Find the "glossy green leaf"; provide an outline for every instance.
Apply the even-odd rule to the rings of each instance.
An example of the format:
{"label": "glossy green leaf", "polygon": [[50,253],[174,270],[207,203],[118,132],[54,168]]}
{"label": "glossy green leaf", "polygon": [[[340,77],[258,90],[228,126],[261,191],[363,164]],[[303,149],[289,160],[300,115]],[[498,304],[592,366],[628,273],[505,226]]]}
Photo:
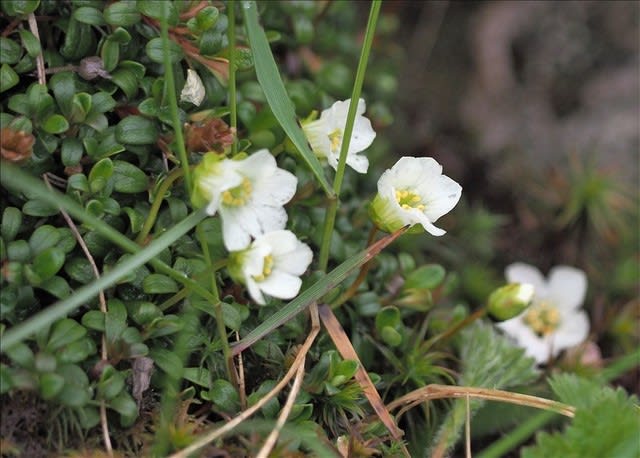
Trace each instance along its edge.
{"label": "glossy green leaf", "polygon": [[148,294],[159,294],[174,293],[178,291],[178,284],[171,278],[161,274],[151,274],[144,279],[143,284],[143,291]]}
{"label": "glossy green leaf", "polygon": [[174,26],[178,23],[179,17],[178,10],[175,3],[171,2],[164,2],[160,3],[156,0],[138,0],[137,5],[139,11],[144,15],[150,17],[159,21],[165,19],[170,26]]}
{"label": "glossy green leaf", "polygon": [[229,381],[222,379],[217,379],[211,383],[211,386],[208,393],[208,399],[225,412],[233,413],[237,411],[240,405],[238,392]]}
{"label": "glossy green leaf", "polygon": [[139,145],[154,144],[157,140],[159,136],[158,129],[155,122],[141,116],[134,115],[126,117],[120,121],[116,127],[115,133],[115,137],[117,141],[124,144]]}
{"label": "glossy green leaf", "polygon": [[105,20],[103,14],[99,9],[88,6],[83,6],[76,9],[73,13],[73,17],[79,22],[91,25],[98,26],[105,24]]}
{"label": "glossy green leaf", "polygon": [[29,239],[29,247],[34,255],[38,254],[48,248],[54,247],[59,242],[61,235],[58,231],[58,229],[50,225],[42,225],[33,232]]}
{"label": "glossy green leaf", "polygon": [[92,99],[92,109],[100,113],[105,113],[110,111],[114,109],[116,105],[116,101],[112,96],[105,92],[97,92],[91,95]]}
{"label": "glossy green leaf", "polygon": [[62,163],[66,166],[74,166],[78,164],[83,155],[84,151],[83,146],[80,140],[74,137],[67,137],[62,140],[61,150],[60,152]]}
{"label": "glossy green leaf", "polygon": [[2,2],[2,8],[8,16],[25,16],[35,11],[38,7],[40,3],[40,0],[5,0]]}
{"label": "glossy green leaf", "polygon": [[128,427],[132,425],[137,417],[138,413],[137,405],[131,395],[125,391],[121,391],[118,396],[117,396],[109,402],[109,407],[120,414],[120,425],[123,427]]}
{"label": "glossy green leaf", "polygon": [[254,60],[255,68],[258,79],[273,113],[316,177],[328,196],[333,196],[334,192],[327,181],[321,166],[316,156],[310,149],[305,136],[297,121],[294,108],[283,84],[264,32],[258,21],[257,5],[255,1],[243,1],[242,3],[247,32]]}
{"label": "glossy green leaf", "polygon": [[[147,44],[145,48],[147,56],[154,62],[159,63],[164,63],[164,48],[161,38],[152,38]],[[184,56],[182,49],[179,45],[172,41],[169,41],[169,47],[168,51],[171,64],[177,64]]]}
{"label": "glossy green leaf", "polygon": [[71,289],[69,285],[66,280],[62,277],[55,275],[41,282],[37,287],[46,291],[50,294],[59,299],[63,299],[68,297],[71,293]]}
{"label": "glossy green leaf", "polygon": [[65,318],[54,323],[46,346],[47,350],[54,352],[62,347],[80,339],[86,335],[87,330],[73,319]]}
{"label": "glossy green leaf", "polygon": [[69,123],[65,117],[58,114],[54,114],[46,118],[42,126],[43,130],[48,133],[53,134],[60,134],[66,132],[69,128]]}
{"label": "glossy green leaf", "polygon": [[15,86],[19,83],[19,77],[17,73],[7,64],[2,64],[0,67],[0,92],[3,92]]}
{"label": "glossy green leaf", "polygon": [[110,25],[126,27],[131,26],[141,21],[141,16],[137,9],[137,2],[132,0],[122,0],[109,5],[104,11],[104,20]]}
{"label": "glossy green leaf", "polygon": [[19,44],[13,40],[9,38],[1,36],[0,39],[0,63],[12,65],[18,62],[22,54],[22,50]]}
{"label": "glossy green leaf", "polygon": [[157,348],[150,351],[150,356],[154,361],[155,365],[161,369],[172,378],[179,379],[182,375],[183,366],[178,356],[174,352],[161,348]]}
{"label": "glossy green leaf", "polygon": [[78,366],[74,364],[67,364],[59,368],[57,372],[64,377],[65,382],[63,388],[56,398],[60,403],[69,407],[81,407],[86,405],[91,399],[91,389],[89,386],[89,381],[86,373]]}
{"label": "glossy green leaf", "polygon": [[21,342],[8,348],[4,348],[3,350],[10,360],[14,363],[20,366],[26,368],[34,366],[34,354],[27,344]]}
{"label": "glossy green leaf", "polygon": [[96,310],[91,310],[83,315],[82,320],[82,325],[90,329],[95,330],[100,332],[104,332],[105,328],[105,314],[100,311]]}
{"label": "glossy green leaf", "polygon": [[52,247],[46,249],[34,257],[32,264],[33,271],[38,275],[41,281],[51,278],[54,275],[62,268],[65,260],[65,253],[57,247]]}
{"label": "glossy green leaf", "polygon": [[97,162],[92,168],[88,177],[89,187],[92,193],[98,193],[104,189],[114,172],[114,163],[108,158],[104,158]]}
{"label": "glossy green leaf", "polygon": [[133,99],[138,91],[138,80],[133,72],[127,69],[119,68],[111,73],[111,81],[119,87],[123,92],[128,99]]}
{"label": "glossy green leaf", "polygon": [[22,210],[23,213],[30,216],[41,217],[51,216],[59,213],[59,209],[55,207],[48,203],[38,199],[33,199],[28,201],[23,205]]}
{"label": "glossy green leaf", "polygon": [[121,393],[125,387],[125,378],[123,374],[110,365],[109,365],[104,368],[98,383],[98,393],[101,398],[107,400],[111,400]]}
{"label": "glossy green leaf", "polygon": [[41,52],[41,48],[39,40],[35,36],[31,31],[25,29],[21,29],[17,32],[19,32],[20,37],[28,55],[32,57],[36,57]]}
{"label": "glossy green leaf", "polygon": [[103,43],[100,54],[102,60],[105,71],[112,72],[117,67],[120,57],[120,44],[114,40],[107,38]]}
{"label": "glossy green leaf", "polygon": [[375,322],[376,328],[380,331],[385,327],[389,327],[394,328],[398,327],[401,323],[400,312],[398,308],[394,306],[387,306],[380,310],[376,316]]}
{"label": "glossy green leaf", "polygon": [[45,400],[50,400],[59,394],[64,385],[65,381],[63,377],[55,373],[45,373],[40,376],[39,385],[40,383],[40,393],[41,397]]}
{"label": "glossy green leaf", "polygon": [[417,269],[410,274],[406,279],[403,289],[433,289],[439,286],[444,280],[446,273],[445,269],[441,266],[437,264],[428,264]]}
{"label": "glossy green leaf", "polygon": [[114,188],[116,191],[124,193],[136,193],[146,191],[149,185],[147,175],[141,170],[129,162],[116,160],[113,162],[114,168],[113,172]]}
{"label": "glossy green leaf", "polygon": [[72,98],[71,105],[71,109],[69,115],[69,121],[72,123],[80,123],[84,121],[91,110],[92,99],[90,94],[82,92],[75,94]]}
{"label": "glossy green leaf", "polygon": [[10,261],[21,262],[26,262],[30,260],[31,256],[31,250],[27,241],[23,240],[16,240],[7,244],[7,256]]}
{"label": "glossy green leaf", "polygon": [[7,206],[3,211],[2,218],[0,226],[0,233],[3,239],[7,242],[13,241],[18,233],[20,229],[22,222],[22,212],[18,208]]}

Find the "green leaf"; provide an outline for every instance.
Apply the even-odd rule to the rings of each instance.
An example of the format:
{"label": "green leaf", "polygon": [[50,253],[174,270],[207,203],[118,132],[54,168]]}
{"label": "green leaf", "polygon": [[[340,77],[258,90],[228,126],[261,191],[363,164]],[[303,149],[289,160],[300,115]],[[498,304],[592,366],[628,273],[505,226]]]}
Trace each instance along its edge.
{"label": "green leaf", "polygon": [[64,264],[65,258],[65,254],[59,247],[51,247],[36,255],[32,264],[34,273],[38,275],[41,281],[47,280],[52,277],[61,269]]}
{"label": "green leaf", "polygon": [[98,26],[105,24],[105,20],[102,13],[99,9],[87,6],[83,6],[76,9],[73,13],[73,17],[79,22],[91,25]]}
{"label": "green leaf", "polygon": [[151,274],[144,279],[143,284],[143,291],[148,294],[159,294],[174,293],[178,291],[178,284],[171,278],[161,274]]}
{"label": "green leaf", "polygon": [[71,109],[69,115],[69,121],[72,123],[81,123],[84,121],[91,110],[92,99],[90,94],[82,92],[73,95],[71,103]]}
{"label": "green leaf", "polygon": [[98,193],[104,189],[114,172],[114,163],[109,158],[105,158],[98,161],[92,168],[88,177],[89,187],[92,193]]}
{"label": "green leaf", "polygon": [[63,139],[60,152],[62,163],[66,166],[74,166],[79,164],[84,152],[83,146],[80,140],[74,137],[68,137]]}
{"label": "green leaf", "polygon": [[0,67],[0,93],[10,89],[15,86],[19,83],[19,77],[17,73],[7,64],[2,64]]}
{"label": "green leaf", "polygon": [[111,73],[111,81],[119,87],[124,93],[127,98],[131,100],[137,94],[138,90],[138,80],[133,72],[127,69],[119,68]]}
{"label": "green leaf", "polygon": [[446,273],[445,269],[441,266],[437,264],[428,264],[417,269],[410,273],[406,279],[402,289],[433,289],[439,286],[444,280]]}
{"label": "green leaf", "polygon": [[161,348],[157,348],[150,351],[150,356],[153,360],[156,366],[163,370],[168,376],[174,379],[178,379],[182,377],[183,367],[179,357],[174,352]]}
{"label": "green leaf", "polygon": [[66,132],[69,128],[69,123],[65,117],[58,114],[54,114],[46,118],[42,126],[43,130],[48,133],[53,134],[60,134]]}
{"label": "green leaf", "polygon": [[596,381],[579,378],[575,374],[556,374],[551,378],[550,383],[553,389],[563,402],[572,401],[576,409],[575,416],[562,432],[551,433],[539,433],[536,437],[536,445],[524,448],[522,458],[570,457],[583,458],[615,457],[620,458],[635,458],[640,456],[640,441],[638,441],[638,427],[640,420],[638,409],[638,397],[628,396],[622,388],[615,389],[599,385]]}
{"label": "green leaf", "polygon": [[82,325],[90,329],[95,330],[101,332],[105,332],[105,314],[100,311],[96,310],[91,310],[83,315],[82,320]]}
{"label": "green leaf", "polygon": [[160,3],[155,0],[138,0],[137,5],[139,11],[144,15],[160,21],[166,18],[167,22],[170,26],[174,26],[178,23],[179,17],[178,9],[176,8],[176,4],[172,2],[164,2]]}
{"label": "green leaf", "polygon": [[378,312],[376,316],[375,321],[376,328],[380,331],[385,327],[389,327],[394,328],[398,327],[401,323],[400,312],[398,308],[394,306],[387,306],[382,309]]}
{"label": "green leaf", "polygon": [[14,207],[6,207],[3,212],[2,219],[0,226],[0,233],[3,239],[7,242],[13,241],[18,233],[20,228],[22,224],[22,212],[18,208]]}
{"label": "green leaf", "polygon": [[41,217],[51,216],[59,213],[59,209],[55,207],[50,204],[38,199],[28,200],[23,206],[22,213],[30,216]]}
{"label": "green leaf", "polygon": [[3,350],[12,362],[22,367],[26,368],[30,367],[34,365],[34,355],[32,350],[24,343],[19,343],[8,348],[4,348]]}
{"label": "green leaf", "polygon": [[211,375],[209,371],[203,368],[199,367],[190,367],[184,369],[184,373],[183,375],[184,379],[203,387],[209,389],[211,384]]}
{"label": "green leaf", "polygon": [[113,366],[109,365],[104,368],[98,383],[98,392],[100,397],[106,400],[110,400],[112,399],[122,392],[125,386],[125,378],[122,373],[117,371]]}
{"label": "green leaf", "polygon": [[110,4],[104,11],[104,20],[110,25],[126,27],[136,24],[141,21],[141,16],[137,10],[136,1],[130,0],[123,0]]}
{"label": "green leaf", "polygon": [[50,225],[42,225],[34,231],[29,239],[29,246],[33,254],[36,255],[47,249],[55,246],[60,241],[61,235],[58,231],[58,229]]}
{"label": "green leaf", "polygon": [[140,301],[132,301],[127,303],[127,306],[129,314],[135,323],[142,326],[146,326],[154,320],[158,318],[162,317],[162,311],[154,304],[150,302]]}
{"label": "green leaf", "polygon": [[92,109],[97,112],[101,113],[105,113],[110,111],[114,109],[116,105],[116,101],[112,96],[105,92],[97,92],[92,95]]}
{"label": "green leaf", "polygon": [[65,381],[63,377],[55,373],[45,373],[40,376],[39,385],[40,383],[40,393],[41,397],[45,400],[50,400],[59,394],[64,385]]}
{"label": "green leaf", "polygon": [[223,379],[217,379],[211,383],[211,387],[208,393],[208,399],[224,411],[230,413],[236,412],[240,406],[238,393],[231,383]]}
{"label": "green leaf", "polygon": [[64,266],[64,270],[70,278],[82,284],[86,284],[92,281],[95,277],[91,263],[84,257],[73,257],[66,262]]}
{"label": "green leaf", "polygon": [[18,62],[22,54],[22,50],[19,44],[9,38],[4,37],[0,37],[0,63],[12,65]]}
{"label": "green leaf", "polygon": [[158,129],[155,122],[141,116],[134,115],[126,117],[120,121],[116,127],[115,136],[117,141],[124,144],[139,145],[154,144],[157,140],[159,136]]}
{"label": "green leaf", "polygon": [[120,414],[120,423],[122,427],[128,427],[132,425],[137,417],[138,413],[137,405],[129,393],[125,391],[121,391],[120,394],[109,402],[109,407]]}
{"label": "green leaf", "polygon": [[24,29],[20,29],[19,32],[23,45],[26,50],[28,55],[32,57],[36,57],[41,52],[41,48],[40,43],[33,33],[28,30]]}
{"label": "green leaf", "polygon": [[86,405],[91,399],[91,391],[88,378],[85,372],[78,366],[74,364],[69,364],[59,367],[57,372],[64,377],[65,382],[63,388],[55,399],[64,405],[70,407],[81,407]]}
{"label": "green leaf", "polygon": [[69,344],[57,353],[57,358],[60,363],[78,363],[83,361],[96,352],[96,347],[94,342],[90,337],[86,337]]}
{"label": "green leaf", "polygon": [[129,162],[116,160],[113,161],[114,169],[113,177],[114,183],[114,189],[119,192],[126,193],[136,193],[145,191],[149,187],[148,178],[144,172]]}
{"label": "green leaf", "polygon": [[8,16],[25,16],[35,11],[38,7],[40,3],[40,0],[4,0],[2,3],[2,8]]}
{"label": "green leaf", "polygon": [[305,136],[297,121],[294,107],[285,89],[283,84],[264,32],[258,22],[257,6],[255,1],[243,1],[242,3],[248,37],[253,55],[256,73],[271,109],[286,133],[299,151],[328,196],[333,197],[334,193],[326,179],[320,163],[315,155],[310,149]]}
{"label": "green leaf", "polygon": [[87,330],[73,319],[65,318],[60,320],[59,320],[53,325],[46,347],[48,351],[54,352],[69,344],[78,340],[85,336],[87,332]]}
{"label": "green leaf", "polygon": [[[155,63],[164,63],[164,48],[161,38],[152,38],[145,47],[147,56]],[[171,64],[177,64],[184,56],[184,54],[181,47],[173,41],[169,41],[169,49],[167,50]]]}
{"label": "green leaf", "polygon": [[55,297],[59,299],[63,299],[67,297],[71,294],[71,289],[69,285],[65,279],[61,277],[56,275],[45,280],[41,282],[37,287],[46,291]]}
{"label": "green leaf", "polygon": [[108,72],[112,72],[117,66],[120,58],[120,44],[114,40],[107,38],[104,42],[101,49],[100,56],[103,62],[104,69]]}

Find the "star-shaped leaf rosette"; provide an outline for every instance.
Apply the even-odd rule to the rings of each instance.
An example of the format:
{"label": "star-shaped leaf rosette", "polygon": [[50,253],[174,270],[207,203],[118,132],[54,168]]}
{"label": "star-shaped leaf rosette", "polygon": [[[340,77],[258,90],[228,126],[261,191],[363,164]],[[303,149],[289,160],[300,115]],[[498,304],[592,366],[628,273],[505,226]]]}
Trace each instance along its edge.
{"label": "star-shaped leaf rosette", "polygon": [[589,331],[589,321],[586,313],[580,308],[584,300],[587,289],[587,280],[584,271],[568,266],[557,266],[551,269],[547,281],[536,267],[523,263],[513,263],[506,268],[506,276],[509,282],[533,285],[534,294],[532,303],[524,312],[513,318],[496,325],[517,342],[517,344],[526,350],[526,354],[536,359],[539,364],[545,363],[552,357],[556,357],[561,351],[578,345],[586,339]]}
{"label": "star-shaped leaf rosette", "polygon": [[423,229],[432,235],[441,236],[447,232],[433,224],[441,217],[453,209],[461,197],[462,188],[456,181],[442,174],[442,167],[437,161],[430,157],[416,157],[404,156],[392,168],[385,171],[381,176],[378,182],[378,192],[369,207],[370,216],[377,227],[386,232],[391,233],[407,225],[412,227],[408,232],[419,232]]}

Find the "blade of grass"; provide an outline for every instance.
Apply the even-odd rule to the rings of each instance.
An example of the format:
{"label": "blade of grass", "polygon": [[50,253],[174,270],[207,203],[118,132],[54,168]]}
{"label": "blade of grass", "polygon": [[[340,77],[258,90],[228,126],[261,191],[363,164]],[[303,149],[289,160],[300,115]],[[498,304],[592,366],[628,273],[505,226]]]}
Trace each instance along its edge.
{"label": "blade of grass", "polygon": [[245,20],[245,24],[250,46],[253,56],[256,74],[259,83],[262,88],[268,103],[273,113],[316,177],[327,195],[332,198],[335,194],[326,179],[320,163],[313,152],[309,148],[306,137],[298,124],[294,108],[280,76],[276,63],[268,43],[265,33],[258,20],[257,6],[255,1],[242,1],[242,7]]}
{"label": "blade of grass", "polygon": [[339,160],[333,184],[333,188],[336,198],[331,200],[325,214],[323,233],[319,257],[319,269],[324,272],[327,267],[331,242],[339,201],[339,197],[346,166],[346,160],[354,125],[358,102],[360,97],[365,76],[368,59],[370,54],[381,4],[381,0],[375,0],[371,3],[371,7],[364,39],[353,88],[343,136]]}
{"label": "blade of grass", "polygon": [[275,329],[291,319],[311,304],[317,301],[331,289],[345,280],[352,271],[376,256],[379,252],[407,230],[406,226],[388,235],[362,251],[345,261],[328,274],[323,277],[303,292],[295,299],[276,312],[254,329],[238,343],[232,346],[232,354],[235,356]]}

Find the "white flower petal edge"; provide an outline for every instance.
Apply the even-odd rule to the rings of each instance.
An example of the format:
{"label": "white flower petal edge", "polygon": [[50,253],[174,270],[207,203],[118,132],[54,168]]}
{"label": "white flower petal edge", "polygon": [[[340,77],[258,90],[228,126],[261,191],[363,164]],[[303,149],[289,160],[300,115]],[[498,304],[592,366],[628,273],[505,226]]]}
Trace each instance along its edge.
{"label": "white flower petal edge", "polygon": [[253,300],[262,305],[266,303],[264,294],[281,299],[290,299],[296,296],[300,289],[302,282],[299,277],[306,271],[312,260],[313,254],[309,246],[299,241],[291,231],[285,230],[278,230],[257,237],[246,250],[231,253],[229,264],[229,273],[238,281],[246,285],[249,293]]}
{"label": "white flower petal edge", "polygon": [[585,298],[587,287],[587,280],[584,271],[568,266],[556,266],[551,270],[547,281],[536,267],[523,263],[514,263],[506,268],[506,276],[509,282],[526,282],[534,285],[535,293],[532,305],[520,315],[496,325],[515,340],[517,344],[525,349],[528,356],[534,357],[539,364],[546,363],[550,357],[555,357],[563,350],[580,344],[587,338],[590,326],[587,314],[579,308]]}
{"label": "white flower petal edge", "polygon": [[429,233],[439,237],[447,232],[437,227],[433,223],[453,209],[461,197],[462,189],[460,185],[450,178],[442,174],[442,166],[431,157],[413,157],[407,156],[401,158],[392,168],[385,171],[381,176],[378,182],[378,193],[371,204],[370,213],[374,222],[378,227],[387,232],[392,232],[406,225],[412,226],[419,224]]}
{"label": "white flower petal edge", "polygon": [[[322,111],[319,119],[301,125],[313,150],[318,157],[326,159],[332,168],[337,169],[349,107],[351,99],[343,101],[337,101],[329,108]],[[363,99],[359,99],[357,107],[355,120],[346,160],[346,164],[359,173],[367,173],[369,162],[367,157],[359,154],[371,145],[376,136],[369,119],[363,116],[367,106]]]}
{"label": "white flower petal edge", "polygon": [[297,178],[291,172],[278,168],[275,159],[268,150],[262,149],[242,160],[206,158],[194,171],[196,186],[196,200],[208,202],[205,209],[209,215],[221,214],[224,245],[230,252],[244,249],[250,244],[251,239],[268,232],[283,229],[287,221],[287,215],[283,206],[296,194]]}

